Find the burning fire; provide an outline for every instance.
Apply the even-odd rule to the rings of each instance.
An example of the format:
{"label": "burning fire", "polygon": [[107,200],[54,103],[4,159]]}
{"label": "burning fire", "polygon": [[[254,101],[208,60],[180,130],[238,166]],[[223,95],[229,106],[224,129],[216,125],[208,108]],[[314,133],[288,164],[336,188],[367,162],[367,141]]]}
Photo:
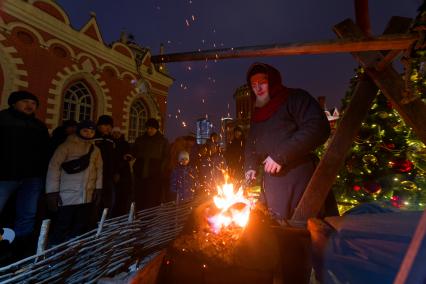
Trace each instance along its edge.
{"label": "burning fire", "polygon": [[254,205],[254,201],[250,200],[244,196],[244,192],[241,186],[235,193],[233,184],[225,183],[222,187],[218,187],[218,194],[214,198],[214,202],[219,212],[215,215],[207,218],[214,233],[218,234],[221,230],[230,226],[234,226],[244,228],[247,224],[249,220],[250,212]]}

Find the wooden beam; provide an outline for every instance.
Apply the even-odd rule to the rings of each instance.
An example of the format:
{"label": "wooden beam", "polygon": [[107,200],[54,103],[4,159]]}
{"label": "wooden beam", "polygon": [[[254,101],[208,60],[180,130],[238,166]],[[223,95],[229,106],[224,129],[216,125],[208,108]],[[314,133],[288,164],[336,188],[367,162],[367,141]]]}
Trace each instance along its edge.
{"label": "wooden beam", "polygon": [[307,224],[307,228],[310,233],[312,245],[312,252],[313,266],[317,280],[321,283],[324,281],[323,277],[324,266],[324,262],[326,250],[330,243],[330,239],[332,235],[336,233],[336,230],[322,220],[314,218],[309,218]]}
{"label": "wooden beam", "polygon": [[394,34],[369,39],[359,38],[350,38],[317,42],[294,43],[282,44],[276,44],[257,46],[218,49],[169,54],[159,55],[151,57],[151,62],[156,63],[176,62],[185,61],[214,60],[218,60],[234,58],[275,56],[286,56],[293,55],[316,54],[351,52],[357,52],[375,50],[401,50],[406,49],[418,38],[417,34]]}
{"label": "wooden beam", "polygon": [[[397,16],[393,16],[385,29],[384,34],[394,34],[399,33],[403,34],[408,32],[410,27],[412,23],[412,19],[410,18]],[[389,65],[399,56],[402,51],[403,50],[391,50],[389,51],[381,51],[384,56],[384,57],[381,61],[377,63],[377,65],[376,69],[380,71],[381,70],[382,70]]]}
{"label": "wooden beam", "polygon": [[[426,144],[426,104],[419,98],[405,104],[401,103],[404,98],[405,85],[401,75],[397,73],[393,67],[389,65],[385,67],[380,66],[381,70],[377,70],[378,69],[377,63],[382,61],[383,57],[381,53],[376,51],[372,51],[368,52],[363,52],[351,53],[364,68],[366,72],[396,109],[404,120],[413,130],[418,137]],[[363,38],[362,31],[350,20],[346,20],[334,27],[335,32],[342,38]]]}
{"label": "wooden beam", "polygon": [[365,36],[370,37],[372,37],[372,34],[370,22],[368,10],[368,0],[356,0],[354,1],[355,7],[355,16],[357,25],[358,25],[363,32]]}
{"label": "wooden beam", "polygon": [[324,154],[309,183],[292,217],[292,220],[301,221],[316,217],[323,205],[329,191],[334,182],[339,170],[343,165],[347,154],[357,134],[362,122],[366,117],[372,103],[377,94],[378,88],[367,76],[363,76],[358,83],[355,89],[351,100],[339,123],[339,124]]}
{"label": "wooden beam", "polygon": [[417,226],[416,230],[408,248],[403,261],[401,265],[398,273],[394,281],[394,284],[424,283],[425,283],[426,279],[426,271],[425,267],[426,259],[426,211],[425,209]]}

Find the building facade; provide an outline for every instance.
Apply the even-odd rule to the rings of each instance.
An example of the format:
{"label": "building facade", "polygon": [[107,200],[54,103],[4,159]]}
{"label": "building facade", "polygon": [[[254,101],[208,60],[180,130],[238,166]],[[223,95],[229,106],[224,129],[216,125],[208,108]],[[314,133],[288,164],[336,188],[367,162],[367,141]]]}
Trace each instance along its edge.
{"label": "building facade", "polygon": [[168,92],[173,80],[167,73],[164,65],[155,65],[150,62],[151,52],[122,36],[120,40],[108,45],[104,42],[94,13],[80,31],[73,28],[65,11],[52,0],[4,0],[0,4],[0,109],[8,108],[7,101],[10,92],[18,90],[27,90],[35,94],[40,100],[40,106],[37,114],[51,130],[61,124],[63,120],[72,119],[78,120],[87,119],[95,120],[102,114],[111,115],[114,119],[115,126],[119,126],[131,141],[144,130],[144,123],[148,117],[158,118],[163,129],[165,122],[166,104]]}
{"label": "building facade", "polygon": [[241,127],[246,135],[250,127],[251,115],[253,106],[253,102],[250,93],[249,85],[245,84],[236,89],[233,95],[236,103],[236,118],[233,122],[233,126],[237,126]]}

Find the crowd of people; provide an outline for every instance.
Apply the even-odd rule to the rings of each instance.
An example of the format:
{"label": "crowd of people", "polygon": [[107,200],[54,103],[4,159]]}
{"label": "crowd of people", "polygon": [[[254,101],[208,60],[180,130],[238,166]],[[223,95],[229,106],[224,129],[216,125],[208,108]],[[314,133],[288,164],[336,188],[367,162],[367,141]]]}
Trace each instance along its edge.
{"label": "crowd of people", "polygon": [[[131,202],[135,202],[137,210],[153,207],[167,201],[186,201],[207,190],[214,180],[218,181],[227,164],[236,165],[232,172],[240,171],[239,176],[243,176],[242,165],[234,160],[243,158],[243,144],[231,147],[234,153],[223,154],[218,144],[217,134],[213,133],[205,145],[197,145],[193,135],[178,137],[171,145],[161,132],[158,120],[150,117],[145,124],[145,132],[132,143],[128,143],[119,127],[114,127],[113,116],[101,115],[96,122],[88,120],[77,122],[73,120],[66,120],[50,134],[44,123],[36,117],[36,111],[39,106],[39,98],[27,91],[17,91],[10,94],[8,100],[9,108],[0,111],[0,227],[12,226],[16,235],[9,252],[16,260],[35,252],[35,244],[38,228],[42,219],[49,218],[52,222],[48,238],[51,247],[94,228],[104,208],[109,208],[109,218],[128,213]],[[230,156],[229,161],[225,161],[225,157]],[[0,259],[7,257],[5,252]]]}
{"label": "crowd of people", "polygon": [[[225,170],[235,181],[256,180],[263,188],[261,199],[276,219],[287,219],[291,217],[315,169],[318,159],[312,152],[329,138],[330,128],[326,116],[316,100],[305,90],[288,88],[283,85],[279,71],[268,64],[255,63],[248,70],[247,83],[250,87],[253,107],[249,132],[246,136],[241,127],[234,127],[232,140],[224,147],[219,147],[219,135],[213,132],[205,144],[198,145],[193,135],[178,137],[171,145],[161,132],[158,120],[150,117],[145,124],[145,132],[131,144],[127,142],[120,128],[114,126],[113,117],[102,114],[97,121],[65,121],[49,135],[48,128],[34,115],[40,103],[36,96],[26,91],[18,91],[11,93],[8,99],[9,108],[0,112],[0,222],[14,222],[16,257],[21,257],[34,252],[36,223],[46,217],[52,219],[52,228],[49,238],[49,245],[55,245],[94,228],[104,208],[109,208],[109,217],[127,214],[131,202],[135,202],[137,210],[154,207],[166,201],[181,202],[215,189],[217,184],[223,183]],[[332,215],[338,212],[333,196],[329,196],[323,215]]]}

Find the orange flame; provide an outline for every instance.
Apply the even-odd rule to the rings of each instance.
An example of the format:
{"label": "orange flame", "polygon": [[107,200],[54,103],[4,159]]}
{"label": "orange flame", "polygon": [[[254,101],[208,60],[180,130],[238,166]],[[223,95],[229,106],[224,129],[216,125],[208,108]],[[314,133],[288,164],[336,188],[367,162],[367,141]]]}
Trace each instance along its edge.
{"label": "orange flame", "polygon": [[208,218],[208,220],[212,228],[213,232],[218,233],[223,229],[231,225],[243,228],[246,226],[249,220],[250,212],[254,204],[254,202],[245,197],[243,189],[240,187],[235,193],[233,184],[229,184],[226,182],[222,187],[218,187],[218,194],[214,198],[214,202],[216,206],[220,211],[219,213],[215,215]]}

